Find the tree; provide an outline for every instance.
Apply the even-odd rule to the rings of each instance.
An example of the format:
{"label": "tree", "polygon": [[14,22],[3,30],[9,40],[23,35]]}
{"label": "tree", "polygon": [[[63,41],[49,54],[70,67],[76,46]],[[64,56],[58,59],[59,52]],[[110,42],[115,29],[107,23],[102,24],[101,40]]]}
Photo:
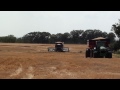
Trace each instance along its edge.
{"label": "tree", "polygon": [[73,43],[80,43],[81,41],[81,36],[84,31],[82,30],[74,30],[70,32]]}
{"label": "tree", "polygon": [[56,34],[51,34],[50,37],[50,43],[55,43],[57,41],[57,37]]}
{"label": "tree", "polygon": [[61,33],[57,33],[56,35],[57,41],[62,41],[62,38],[63,34]]}
{"label": "tree", "polygon": [[120,20],[119,18],[119,22],[115,24],[112,25],[112,31],[114,31],[114,32],[120,40]]}
{"label": "tree", "polygon": [[111,43],[115,42],[115,37],[116,37],[114,33],[111,32],[107,34],[107,38],[109,38]]}
{"label": "tree", "polygon": [[13,35],[8,35],[7,37],[9,42],[14,43],[16,42],[16,37]]}
{"label": "tree", "polygon": [[62,41],[66,43],[70,43],[71,36],[70,35],[68,32],[64,32],[66,33],[62,34]]}
{"label": "tree", "polygon": [[82,35],[83,44],[84,42],[86,45],[87,41],[87,40],[95,38],[95,33],[97,35],[95,32],[95,30],[89,29],[85,31],[84,31]]}
{"label": "tree", "polygon": [[82,43],[86,44],[87,42],[87,40],[99,37],[103,37],[106,38],[108,34],[105,32],[100,31],[102,30],[93,29],[95,30],[89,29],[85,31],[84,31],[82,35],[82,40],[83,42]]}
{"label": "tree", "polygon": [[11,43],[15,43],[16,41],[16,37],[13,35],[10,35],[6,36],[0,37],[0,42]]}
{"label": "tree", "polygon": [[24,43],[32,43],[32,41],[34,36],[31,32],[27,34],[22,37]]}
{"label": "tree", "polygon": [[16,38],[16,43],[23,43],[23,41],[22,37],[18,37],[20,38]]}
{"label": "tree", "polygon": [[114,50],[116,51],[120,49],[119,45],[120,47],[120,20],[119,18],[119,22],[112,25],[112,29],[111,30],[115,33],[119,40],[118,41],[114,41],[116,42],[112,45]]}
{"label": "tree", "polygon": [[27,34],[22,37],[24,42],[27,43],[49,43],[49,38],[51,34],[48,32],[31,32]]}
{"label": "tree", "polygon": [[107,33],[105,32],[101,32],[103,31],[95,29],[93,30],[94,36],[93,34],[94,38],[101,37],[105,37]]}
{"label": "tree", "polygon": [[41,32],[41,34],[39,38],[41,44],[42,43],[49,43],[49,38],[51,34],[48,32]]}

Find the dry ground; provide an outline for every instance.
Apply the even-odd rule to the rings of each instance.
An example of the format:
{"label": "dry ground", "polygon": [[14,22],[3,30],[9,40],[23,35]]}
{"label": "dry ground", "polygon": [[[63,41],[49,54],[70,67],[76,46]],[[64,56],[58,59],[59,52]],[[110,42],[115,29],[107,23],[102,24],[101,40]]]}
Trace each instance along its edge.
{"label": "dry ground", "polygon": [[106,58],[97,58],[99,59],[91,58],[85,58],[85,50],[87,46],[86,45],[74,44],[65,44],[65,47],[69,47],[70,51],[71,52],[48,52],[47,49],[49,47],[54,47],[54,44],[16,44],[4,43],[0,43],[0,79],[120,79],[120,58],[117,58],[113,53],[113,58],[110,59]]}

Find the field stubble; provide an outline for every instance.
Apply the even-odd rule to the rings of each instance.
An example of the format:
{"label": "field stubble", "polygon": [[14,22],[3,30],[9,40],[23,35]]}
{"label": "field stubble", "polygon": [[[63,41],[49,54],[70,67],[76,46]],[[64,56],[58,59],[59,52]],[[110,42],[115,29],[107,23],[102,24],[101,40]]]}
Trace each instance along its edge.
{"label": "field stubble", "polygon": [[113,53],[113,58],[110,59],[106,58],[96,58],[98,59],[92,58],[85,58],[85,50],[87,47],[86,45],[74,44],[65,44],[65,47],[69,47],[70,51],[71,52],[48,52],[47,49],[49,47],[54,47],[54,44],[18,44],[4,43],[0,43],[0,78],[3,79],[119,79],[120,77],[120,58],[116,58],[114,54]]}

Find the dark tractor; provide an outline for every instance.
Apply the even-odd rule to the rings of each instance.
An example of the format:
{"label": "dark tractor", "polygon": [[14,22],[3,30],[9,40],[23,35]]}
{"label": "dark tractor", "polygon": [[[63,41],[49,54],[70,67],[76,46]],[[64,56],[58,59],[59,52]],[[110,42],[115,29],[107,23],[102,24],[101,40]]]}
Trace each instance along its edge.
{"label": "dark tractor", "polygon": [[56,51],[61,52],[63,51],[63,44],[65,43],[61,42],[55,42],[55,51],[58,52]]}
{"label": "dark tractor", "polygon": [[112,51],[109,46],[110,42],[110,39],[99,37],[98,38],[92,39],[87,41],[88,46],[89,46],[86,50],[86,56],[85,54],[86,58],[88,57],[99,58],[112,58]]}

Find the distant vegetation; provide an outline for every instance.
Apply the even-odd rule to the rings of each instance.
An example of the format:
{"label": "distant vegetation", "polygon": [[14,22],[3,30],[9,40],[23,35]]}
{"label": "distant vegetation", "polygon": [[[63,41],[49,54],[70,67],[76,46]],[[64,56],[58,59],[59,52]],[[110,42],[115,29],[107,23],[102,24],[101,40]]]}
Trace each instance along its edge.
{"label": "distant vegetation", "polygon": [[118,38],[118,41],[115,41],[112,45],[113,49],[116,51],[118,51],[116,52],[120,54],[120,20],[119,18],[119,22],[112,25],[112,31],[114,31],[114,32]]}
{"label": "distant vegetation", "polygon": [[[82,30],[73,30],[69,32],[71,33],[67,32],[63,33],[52,34],[48,32],[30,32],[26,34],[22,37],[18,38],[13,35],[3,36],[5,37],[0,37],[0,42],[7,43],[36,43],[51,44],[55,43],[57,41],[62,41],[66,43],[67,44],[86,44],[87,42],[87,40],[99,37],[109,38],[111,42],[110,47],[115,51],[119,51],[120,53],[120,19],[119,22],[115,24],[112,25],[112,31],[114,32],[108,32],[110,33],[104,32],[103,32],[100,30],[95,29],[93,30],[94,29]],[[118,39],[116,42],[115,38],[117,35]]]}
{"label": "distant vegetation", "polygon": [[92,39],[97,37],[101,37],[110,38],[111,40],[111,42],[115,42],[115,34],[111,32],[110,33],[104,32],[100,31],[102,30],[98,30],[94,29],[96,30],[88,29],[90,30],[73,30],[69,33],[67,32],[63,33],[51,34],[48,32],[30,32],[26,34],[22,37],[21,38],[17,38],[13,35],[9,35],[4,37],[0,37],[0,42],[9,43],[45,43],[43,44],[53,43],[57,41],[62,41],[66,43],[73,44],[86,44],[88,39]]}

